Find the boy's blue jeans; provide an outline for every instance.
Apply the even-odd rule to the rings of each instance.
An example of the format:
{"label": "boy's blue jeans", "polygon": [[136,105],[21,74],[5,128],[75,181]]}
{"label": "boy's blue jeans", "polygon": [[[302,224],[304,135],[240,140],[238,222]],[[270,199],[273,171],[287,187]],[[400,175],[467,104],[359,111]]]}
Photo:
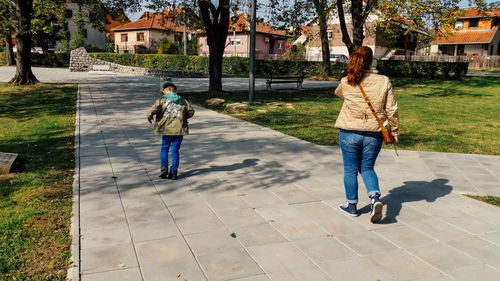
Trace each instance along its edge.
{"label": "boy's blue jeans", "polygon": [[377,176],[374,170],[374,166],[382,145],[382,135],[378,132],[372,132],[345,130],[340,130],[339,136],[339,140],[343,158],[344,168],[344,183],[347,202],[357,204],[358,200],[358,174],[360,172],[367,190],[369,196],[376,195],[380,195],[379,185]]}
{"label": "boy's blue jeans", "polygon": [[165,169],[168,168],[168,152],[170,147],[170,154],[171,152],[172,164],[170,170],[173,172],[177,171],[179,164],[179,152],[180,146],[183,140],[183,136],[181,135],[169,136],[171,135],[165,135],[162,137],[161,156],[161,164],[162,170],[165,166]]}

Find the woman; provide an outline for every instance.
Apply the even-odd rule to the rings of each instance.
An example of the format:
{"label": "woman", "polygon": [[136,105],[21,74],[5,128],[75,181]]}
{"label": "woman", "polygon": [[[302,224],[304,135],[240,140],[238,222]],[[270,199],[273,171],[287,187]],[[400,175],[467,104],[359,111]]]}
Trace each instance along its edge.
{"label": "woman", "polygon": [[358,198],[358,173],[361,173],[368,195],[371,199],[371,212],[370,219],[374,224],[382,219],[382,211],[383,205],[380,201],[380,190],[377,176],[373,168],[382,144],[382,136],[380,127],[363,96],[359,86],[361,85],[379,117],[385,125],[389,121],[394,139],[398,141],[399,131],[398,108],[391,84],[387,76],[375,74],[370,70],[373,59],[372,49],[363,45],[351,55],[348,61],[348,76],[343,78],[335,91],[336,95],[344,99],[341,111],[336,121],[335,127],[340,129],[339,141],[342,152],[344,167],[344,182],[347,204],[338,206],[340,210],[349,215],[358,216],[357,208]]}

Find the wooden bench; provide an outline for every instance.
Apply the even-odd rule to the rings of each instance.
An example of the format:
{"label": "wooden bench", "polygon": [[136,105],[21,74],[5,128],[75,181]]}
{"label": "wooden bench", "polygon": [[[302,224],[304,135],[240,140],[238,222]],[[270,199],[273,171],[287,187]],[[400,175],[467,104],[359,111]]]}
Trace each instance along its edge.
{"label": "wooden bench", "polygon": [[297,84],[297,88],[302,88],[302,84],[305,74],[306,73],[303,73],[299,76],[279,76],[273,77],[272,73],[269,78],[266,82],[266,89],[271,89],[271,85],[274,83],[278,84],[279,83],[295,83]]}

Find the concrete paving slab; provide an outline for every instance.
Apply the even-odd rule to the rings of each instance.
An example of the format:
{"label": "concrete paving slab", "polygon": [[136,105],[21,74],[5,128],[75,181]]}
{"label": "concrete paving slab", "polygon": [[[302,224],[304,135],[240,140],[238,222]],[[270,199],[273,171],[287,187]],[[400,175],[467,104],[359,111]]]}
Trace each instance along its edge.
{"label": "concrete paving slab", "polygon": [[251,255],[263,269],[266,272],[271,272],[281,268],[292,268],[298,266],[303,266],[311,263],[311,262],[304,253],[299,250],[296,246],[289,242],[285,242],[283,243],[276,243],[257,246],[247,247],[248,251]]}
{"label": "concrete paving slab", "polygon": [[450,241],[446,243],[458,250],[463,251],[475,258],[495,268],[500,272],[500,246],[499,246],[477,237],[470,237],[462,239]]}
{"label": "concrete paving slab", "polygon": [[417,229],[407,226],[402,225],[391,228],[387,228],[375,230],[373,231],[380,235],[394,244],[401,248],[413,248],[426,245],[432,244],[438,242],[438,240],[432,237],[421,232]]}
{"label": "concrete paving slab", "polygon": [[372,232],[367,232],[369,233],[364,233],[348,235],[338,236],[337,237],[340,241],[352,249],[358,254],[362,256],[378,253],[385,252],[392,250],[397,249],[397,248],[393,243],[389,242],[378,235]]}
{"label": "concrete paving slab", "polygon": [[121,245],[93,248],[81,249],[81,271],[83,275],[114,270],[132,268],[136,268],[138,264],[134,249],[131,244],[123,244]]}
{"label": "concrete paving slab", "polygon": [[254,209],[250,208],[246,208],[244,209],[238,209],[226,211],[217,212],[217,215],[222,221],[229,229],[233,229],[239,227],[259,224],[266,223],[266,220],[259,215]]}
{"label": "concrete paving slab", "polygon": [[[479,260],[474,258],[469,255],[450,246],[443,243],[434,244],[412,249],[408,249],[409,252],[428,263],[432,265],[439,270],[448,271],[468,266],[482,263]],[[448,258],[453,256],[453,259]]]}
{"label": "concrete paving slab", "polygon": [[332,236],[322,236],[317,238],[312,238],[296,241],[294,241],[295,246],[296,246],[302,251],[314,262],[318,264],[333,260],[353,258],[359,257],[356,253],[336,238]]}
{"label": "concrete paving slab", "polygon": [[176,259],[175,261],[161,262],[147,263],[141,264],[141,270],[143,273],[144,281],[154,281],[177,280],[202,281],[208,280],[199,266],[193,258],[185,258],[183,259]]}
{"label": "concrete paving slab", "polygon": [[210,280],[228,280],[262,274],[264,273],[262,270],[247,252],[243,249],[228,249],[223,251],[209,254],[198,257],[201,266]]}
{"label": "concrete paving slab", "polygon": [[147,241],[136,243],[136,247],[137,257],[141,265],[141,266],[148,263],[160,263],[173,262],[193,257],[192,253],[181,237],[171,237],[163,239]]}
{"label": "concrete paving slab", "polygon": [[389,274],[373,263],[367,258],[360,257],[353,259],[337,260],[327,261],[318,265],[330,276],[335,280],[356,281],[394,281],[395,279]]}
{"label": "concrete paving slab", "polygon": [[242,247],[238,240],[232,237],[230,232],[224,229],[225,230],[219,230],[187,235],[185,236],[188,243],[195,255],[199,256],[221,252],[227,250],[236,248],[237,249]]}
{"label": "concrete paving slab", "polygon": [[475,265],[471,266],[458,269],[448,272],[455,280],[460,281],[474,280],[495,281],[499,279],[500,275],[500,271],[496,270],[489,266],[485,265]]}
{"label": "concrete paving slab", "polygon": [[391,275],[395,280],[413,280],[417,278],[433,277],[434,276],[439,275],[439,271],[428,264],[413,256],[407,252],[401,250],[391,251],[392,252],[379,253],[368,256],[369,260]]}
{"label": "concrete paving slab", "polygon": [[307,219],[282,219],[270,223],[275,228],[290,241],[296,241],[316,237],[326,236],[328,233],[311,220]]}
{"label": "concrete paving slab", "polygon": [[274,281],[287,281],[314,280],[323,281],[332,280],[318,267],[312,264],[305,264],[305,265],[287,268],[280,269],[275,271],[267,272],[268,276]]}
{"label": "concrete paving slab", "polygon": [[270,279],[265,274],[261,274],[259,275],[258,275],[246,277],[234,279],[230,280],[232,281],[270,281]]}
{"label": "concrete paving slab", "polygon": [[243,245],[245,247],[255,246],[269,244],[273,243],[286,242],[288,241],[278,230],[266,222],[265,224],[251,225],[233,228],[232,231],[236,234],[237,238]]}
{"label": "concrete paving slab", "polygon": [[138,267],[134,268],[130,268],[121,270],[117,270],[99,273],[90,274],[82,276],[82,281],[141,281],[142,279],[141,273]]}

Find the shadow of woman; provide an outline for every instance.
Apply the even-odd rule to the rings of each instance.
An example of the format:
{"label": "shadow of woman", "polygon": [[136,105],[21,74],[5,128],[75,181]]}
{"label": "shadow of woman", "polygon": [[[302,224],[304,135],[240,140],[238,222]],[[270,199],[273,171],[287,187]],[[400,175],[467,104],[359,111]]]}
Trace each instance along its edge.
{"label": "shadow of woman", "polygon": [[219,166],[215,166],[213,165],[208,168],[189,170],[182,174],[183,177],[188,177],[202,174],[210,172],[217,172],[219,171],[230,172],[238,170],[249,167],[256,166],[259,160],[260,159],[245,159],[240,163],[236,163],[229,165]]}
{"label": "shadow of woman", "polygon": [[[453,188],[447,184],[449,180],[440,178],[442,179],[436,179],[430,182],[424,181],[408,181],[403,183],[405,184],[389,191],[389,194],[381,198],[381,200],[387,208],[386,216],[378,223],[382,224],[389,224],[397,222],[397,218],[400,213],[404,203],[424,200],[428,202],[434,202],[437,198],[447,196],[445,195],[450,194]],[[370,206],[368,205],[361,209],[360,212],[370,212]]]}

